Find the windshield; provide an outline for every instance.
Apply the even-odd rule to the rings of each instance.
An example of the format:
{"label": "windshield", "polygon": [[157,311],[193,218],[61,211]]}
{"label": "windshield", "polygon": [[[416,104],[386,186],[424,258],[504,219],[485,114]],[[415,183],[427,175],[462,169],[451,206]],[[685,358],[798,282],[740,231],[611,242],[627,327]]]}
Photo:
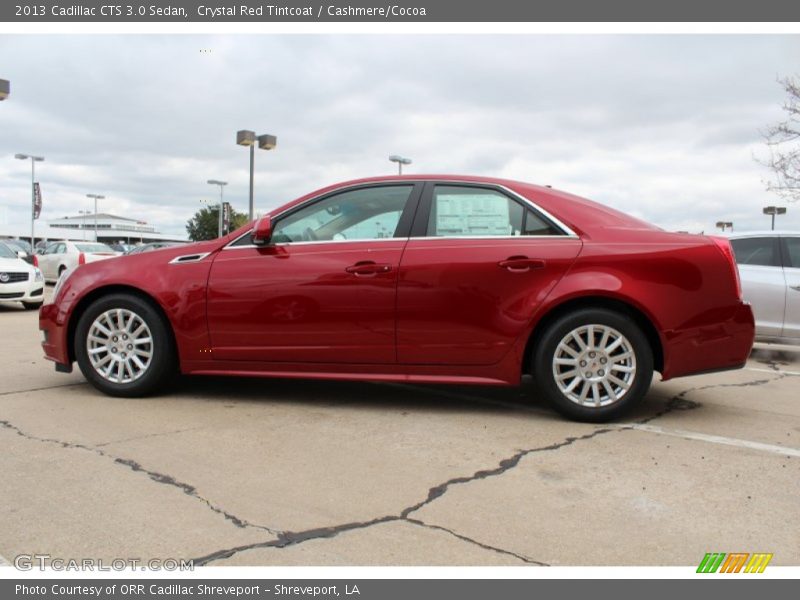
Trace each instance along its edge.
{"label": "windshield", "polygon": [[77,248],[80,252],[94,253],[105,252],[114,252],[110,247],[104,244],[96,243],[88,243],[84,244],[75,244]]}
{"label": "windshield", "polygon": [[18,249],[22,250],[28,254],[32,253],[31,252],[30,244],[22,240],[15,239],[13,240],[4,240],[3,243],[9,246],[13,249]]}
{"label": "windshield", "polygon": [[0,243],[0,258],[18,258],[17,254],[8,246],[4,243]]}

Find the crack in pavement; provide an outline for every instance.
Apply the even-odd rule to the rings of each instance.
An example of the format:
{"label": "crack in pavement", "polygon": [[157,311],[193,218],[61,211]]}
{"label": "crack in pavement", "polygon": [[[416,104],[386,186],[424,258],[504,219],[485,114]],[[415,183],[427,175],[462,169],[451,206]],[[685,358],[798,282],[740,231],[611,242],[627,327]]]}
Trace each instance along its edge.
{"label": "crack in pavement", "polygon": [[479,546],[482,548],[503,554],[512,556],[526,563],[541,566],[550,566],[548,563],[540,562],[523,555],[501,548],[483,543],[458,533],[452,530],[442,526],[430,524],[418,519],[406,518],[404,520],[412,524],[427,528],[445,532],[459,539]]}
{"label": "crack in pavement", "polygon": [[333,538],[341,532],[367,528],[374,525],[403,520],[395,515],[382,517],[362,522],[353,522],[331,527],[310,529],[298,532],[285,531],[280,533],[276,539],[253,543],[216,551],[198,558],[191,559],[191,563],[197,566],[204,566],[214,561],[228,558],[242,551],[265,548],[284,548],[314,539]]}
{"label": "crack in pavement", "polygon": [[412,513],[419,510],[445,494],[451,486],[458,485],[501,475],[518,465],[522,458],[535,453],[553,451],[569,446],[578,441],[582,441],[614,431],[612,428],[602,428],[581,436],[568,437],[559,442],[535,448],[522,450],[508,458],[501,460],[496,468],[477,471],[469,476],[455,477],[429,489],[426,499],[401,511],[400,516],[405,519]]}
{"label": "crack in pavement", "polygon": [[[275,536],[274,539],[219,550],[192,560],[195,565],[201,566],[230,557],[242,551],[264,548],[275,548],[280,549],[301,544],[310,540],[332,538],[344,532],[367,528],[384,523],[404,521],[412,524],[445,532],[461,540],[491,551],[514,557],[529,564],[547,565],[511,551],[488,545],[441,526],[426,523],[409,516],[441,497],[453,486],[500,476],[517,466],[523,458],[532,454],[559,450],[578,442],[616,431],[624,431],[631,428],[601,427],[581,436],[570,436],[561,441],[539,447],[517,451],[514,455],[500,461],[497,467],[477,471],[469,476],[455,477],[429,489],[427,496],[423,501],[405,508],[397,515],[389,515],[366,521],[347,523],[329,527],[317,528],[295,532],[278,530],[250,523],[225,511],[198,494],[194,486],[176,480],[168,475],[148,470],[135,461],[113,456],[93,447],[28,435],[7,421],[0,421],[0,426],[13,430],[25,438],[60,445],[65,448],[76,448],[89,451],[112,459],[117,463],[149,476],[151,480],[179,488],[186,494],[202,501],[212,510],[222,515],[238,527],[252,527],[264,530]],[[645,424],[677,410],[691,410],[701,407],[701,403],[686,399],[687,394],[714,388],[758,386],[781,379],[786,375],[780,375],[775,378],[738,383],[713,384],[687,389],[669,398],[663,409],[650,416],[637,421],[638,424]]]}
{"label": "crack in pavement", "polygon": [[[664,408],[650,416],[637,421],[638,424],[646,424],[671,412],[676,411],[692,410],[703,406],[700,402],[690,400],[685,397],[693,393],[715,388],[742,387],[753,387],[767,384],[787,377],[787,374],[778,374],[778,376],[773,378],[756,380],[738,383],[730,383],[710,384],[687,389],[669,398]],[[626,428],[619,428],[620,431]]]}
{"label": "crack in pavement", "polygon": [[442,531],[468,543],[476,545],[483,549],[514,557],[525,563],[541,566],[550,566],[544,563],[510,551],[483,543],[441,526],[429,524],[420,520],[396,515],[389,515],[367,521],[359,522],[353,522],[331,527],[318,528],[296,532],[287,531],[278,535],[278,539],[270,540],[248,544],[221,550],[190,560],[196,566],[205,566],[212,562],[228,558],[240,552],[249,550],[269,548],[281,549],[313,540],[332,538],[343,532],[369,528],[376,525],[394,522],[407,522],[416,526]]}
{"label": "crack in pavement", "polygon": [[127,467],[133,471],[145,474],[152,480],[158,483],[169,485],[180,489],[184,494],[202,502],[212,511],[222,516],[239,528],[251,528],[260,529],[274,535],[279,535],[279,530],[262,525],[252,523],[246,520],[239,518],[216,505],[206,498],[199,494],[196,487],[186,483],[181,482],[170,476],[146,469],[133,460],[115,456],[96,447],[49,438],[45,438],[26,433],[18,427],[6,420],[0,420],[0,427],[13,431],[23,438],[33,441],[57,445],[63,448],[80,450],[90,452],[102,457],[113,460],[115,464],[119,464]]}

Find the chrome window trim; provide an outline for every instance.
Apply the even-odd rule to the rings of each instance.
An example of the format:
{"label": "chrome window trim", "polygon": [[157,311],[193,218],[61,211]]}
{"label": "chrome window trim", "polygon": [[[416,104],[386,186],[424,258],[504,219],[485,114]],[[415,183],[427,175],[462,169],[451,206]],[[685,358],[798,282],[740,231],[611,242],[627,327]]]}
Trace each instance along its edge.
{"label": "chrome window trim", "polygon": [[[432,241],[444,241],[471,240],[475,241],[486,240],[549,240],[553,241],[560,240],[568,240],[573,241],[581,239],[576,235],[520,235],[498,236],[488,235],[486,236],[418,236],[394,238],[383,238],[348,240],[328,240],[293,242],[284,242],[273,246],[298,246],[328,244],[357,243],[361,242],[378,243],[391,241],[400,242],[425,240]],[[221,250],[232,250],[270,247],[268,245],[255,245],[251,244],[234,246],[228,245]],[[243,235],[249,235],[250,231]]]}
{"label": "chrome window trim", "polygon": [[[278,245],[298,245],[364,242],[428,239],[454,240],[463,239],[579,239],[578,235],[562,221],[529,199],[501,184],[469,181],[465,180],[415,179],[390,179],[374,182],[376,187],[385,184],[407,183],[413,185],[420,183],[432,183],[436,185],[464,184],[481,187],[498,189],[537,211],[563,231],[563,235],[529,235],[507,236],[423,236],[403,238],[370,238],[358,240],[325,240],[319,241],[285,242]],[[370,183],[361,183],[334,189],[309,199],[297,206],[293,206],[270,217],[276,220],[290,210],[298,210],[307,204],[312,203],[323,197],[371,185]],[[254,245],[255,244],[234,246],[237,241],[252,233],[253,229],[250,229],[224,246],[223,250],[246,248],[262,248],[266,246]]]}

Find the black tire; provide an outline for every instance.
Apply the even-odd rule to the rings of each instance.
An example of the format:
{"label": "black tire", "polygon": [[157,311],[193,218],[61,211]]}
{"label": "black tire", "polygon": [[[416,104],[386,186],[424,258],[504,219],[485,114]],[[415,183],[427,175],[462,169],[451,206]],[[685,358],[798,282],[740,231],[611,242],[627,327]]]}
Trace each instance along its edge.
{"label": "black tire", "polygon": [[[149,395],[166,386],[172,379],[176,371],[177,355],[169,326],[158,310],[148,301],[133,294],[117,293],[102,297],[92,303],[84,312],[77,323],[74,346],[76,359],[85,378],[99,390],[109,395],[123,397],[139,397]],[[99,316],[112,309],[121,309],[133,312],[149,328],[152,341],[148,348],[152,355],[146,369],[135,380],[127,382],[114,382],[103,377],[92,364],[88,353],[87,336],[92,325]]]}
{"label": "black tire", "polygon": [[[605,308],[584,308],[564,315],[549,324],[538,340],[533,356],[532,372],[538,388],[552,406],[561,414],[573,420],[589,422],[604,422],[615,419],[628,411],[642,399],[649,389],[653,373],[653,353],[646,336],[630,317]],[[609,353],[596,351],[589,359],[590,347],[583,351],[575,338],[568,338],[567,346],[578,355],[567,354],[559,346],[571,332],[580,332],[589,339],[589,326],[593,326],[592,330],[599,349],[603,333],[608,331],[614,340],[614,331],[620,334],[624,341]],[[575,368],[580,374],[562,379],[563,390],[557,382],[555,370],[563,377],[572,371],[572,365],[556,364],[556,358],[576,361]],[[581,402],[580,398],[574,398],[587,386],[593,396]],[[628,384],[627,388],[616,383],[620,378]],[[622,375],[616,368],[622,368],[630,370]],[[575,390],[568,389],[576,379]],[[633,358],[619,359],[630,354]],[[584,377],[588,372],[593,378]],[[616,392],[613,396],[608,388]],[[613,364],[615,369],[607,368]]]}
{"label": "black tire", "polygon": [[39,301],[41,302],[22,302],[23,306],[26,310],[37,310],[42,306],[43,302]]}

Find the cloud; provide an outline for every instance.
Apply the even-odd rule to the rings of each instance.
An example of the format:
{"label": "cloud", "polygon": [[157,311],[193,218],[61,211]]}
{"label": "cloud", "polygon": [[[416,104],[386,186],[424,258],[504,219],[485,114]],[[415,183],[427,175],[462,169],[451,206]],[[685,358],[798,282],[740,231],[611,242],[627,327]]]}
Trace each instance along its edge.
{"label": "cloud", "polygon": [[[425,35],[223,35],[0,36],[1,76],[12,81],[14,94],[0,106],[0,201],[10,223],[25,225],[29,211],[29,165],[12,159],[15,152],[36,153],[47,157],[36,169],[45,197],[44,220],[91,207],[86,192],[107,195],[101,209],[149,221],[165,233],[184,234],[184,223],[199,207],[200,198],[215,198],[218,191],[205,183],[210,177],[229,181],[225,194],[238,210],[247,210],[248,150],[235,145],[235,130],[246,128],[279,136],[277,150],[256,153],[256,205],[261,211],[338,180],[394,172],[386,157],[395,152],[414,158],[409,172],[447,172],[502,176],[548,184],[612,205],[668,228],[712,231],[716,220],[733,220],[739,230],[767,226],[760,207],[780,201],[763,190],[767,171],[752,159],[763,147],[758,131],[781,117],[782,91],[775,77],[793,73],[800,48],[799,36]],[[782,225],[800,229],[800,205],[790,205]]]}

